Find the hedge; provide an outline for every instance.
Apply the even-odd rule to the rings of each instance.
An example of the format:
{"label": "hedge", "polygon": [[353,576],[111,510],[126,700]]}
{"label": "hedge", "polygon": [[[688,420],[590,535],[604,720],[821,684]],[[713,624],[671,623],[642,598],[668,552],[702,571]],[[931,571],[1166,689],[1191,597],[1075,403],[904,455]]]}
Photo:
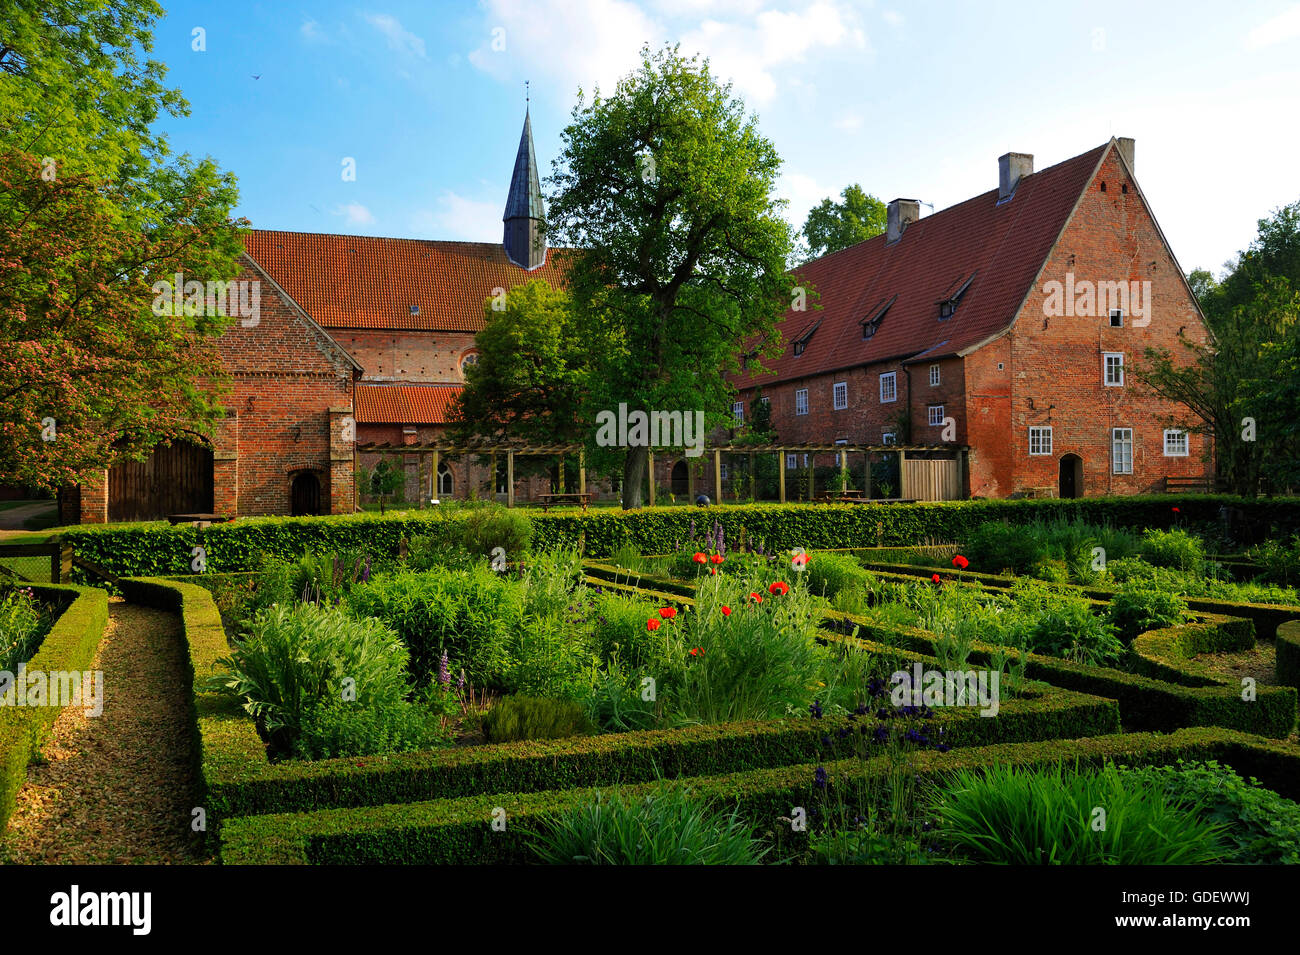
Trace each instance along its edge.
{"label": "hedge", "polygon": [[1300,689],[1300,619],[1279,625],[1276,636],[1276,673],[1279,683]]}
{"label": "hedge", "polygon": [[[61,605],[61,612],[35,653],[27,663],[27,670],[47,673],[89,670],[108,621],[108,599],[104,591],[76,586],[32,583],[23,585]],[[26,771],[31,755],[39,749],[61,711],[59,707],[47,706],[0,706],[0,833],[4,830],[15,807],[17,794],[26,779]]]}
{"label": "hedge", "polygon": [[[226,822],[221,835],[221,859],[226,864],[500,864],[533,861],[525,833],[552,813],[581,806],[595,798],[599,789],[585,787],[529,793],[489,794],[395,805],[319,810],[314,812],[240,817]],[[1131,765],[1170,764],[1179,759],[1218,760],[1260,780],[1285,795],[1300,795],[1300,750],[1225,729],[1189,728],[1169,734],[1115,734],[1075,740],[993,745],[941,753],[929,750],[912,754],[909,761],[918,778],[931,779],[960,768],[977,770],[994,763],[1042,766],[1068,761],[1091,767],[1109,760]],[[795,807],[815,805],[813,779],[816,762],[680,780],[695,797],[738,808],[749,824],[761,830],[775,830]],[[866,760],[844,760],[822,764],[833,784],[862,792],[886,780],[896,768],[889,756]],[[621,787],[622,794],[634,798],[654,791],[655,783]],[[497,810],[504,810],[505,831],[494,831],[491,823]]]}
{"label": "hedge", "polygon": [[[1255,631],[1261,639],[1272,641],[1278,626],[1290,620],[1300,618],[1300,607],[1290,605],[1237,602],[1189,596],[1184,598],[1189,609],[1197,613],[1222,615],[1245,618],[1253,622]],[[1009,589],[1017,578],[1010,576],[964,571],[949,570],[939,572],[950,579],[964,580],[980,584],[990,589]],[[863,560],[863,567],[877,573],[911,578],[922,577],[928,579],[935,572],[935,568]],[[1065,584],[1090,599],[1105,602],[1114,596],[1118,588]]]}
{"label": "hedge", "polygon": [[1256,645],[1253,632],[1239,627],[1226,627],[1205,623],[1194,623],[1149,631],[1136,636],[1128,648],[1133,669],[1147,676],[1187,686],[1227,685],[1225,681],[1209,673],[1195,658],[1198,654],[1239,652],[1254,649]]}
{"label": "hedge", "polygon": [[[587,556],[604,557],[628,543],[644,553],[670,552],[687,539],[692,522],[700,534],[717,520],[733,543],[743,534],[779,550],[803,545],[806,549],[915,544],[932,539],[957,540],[989,520],[1022,523],[1063,518],[1132,527],[1170,527],[1175,517],[1194,522],[1216,521],[1220,506],[1232,506],[1284,537],[1300,529],[1300,499],[1249,500],[1226,495],[1198,495],[1100,498],[993,500],[848,505],[770,504],[647,508],[631,511],[576,511],[532,514],[535,547],[575,549],[582,540]],[[243,518],[204,529],[160,523],[86,526],[65,530],[62,536],[83,557],[121,576],[153,576],[188,573],[192,548],[202,541],[210,570],[227,572],[253,569],[258,554],[293,559],[310,550],[364,549],[374,556],[396,557],[401,537],[452,534],[460,515],[431,512],[399,512],[387,515],[364,514],[309,518]]]}
{"label": "hedge", "polygon": [[[203,797],[210,831],[231,816],[363,805],[465,795],[486,791],[532,791],[592,782],[635,781],[729,769],[751,769],[805,760],[817,756],[825,736],[855,725],[854,721],[795,719],[744,722],[554,740],[540,740],[359,758],[269,763],[252,721],[221,697],[203,693],[192,677],[210,675],[228,647],[208,592],[193,585],[159,580],[131,579],[123,582],[131,601],[180,612],[189,647]],[[1119,714],[1114,702],[1048,687],[1032,696],[1003,702],[996,719],[984,718],[974,708],[946,709],[929,721],[944,726],[944,741],[953,746],[1111,733],[1119,730]],[[935,661],[886,649],[896,657]]]}

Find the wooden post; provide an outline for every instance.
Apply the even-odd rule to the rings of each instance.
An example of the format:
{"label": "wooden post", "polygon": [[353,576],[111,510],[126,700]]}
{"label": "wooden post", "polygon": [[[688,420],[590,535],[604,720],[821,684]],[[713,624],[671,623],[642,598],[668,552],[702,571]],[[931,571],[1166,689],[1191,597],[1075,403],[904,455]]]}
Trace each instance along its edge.
{"label": "wooden post", "polygon": [[495,492],[497,460],[497,453],[494,449],[491,454],[489,489],[489,499],[495,501],[496,490]]}
{"label": "wooden post", "polygon": [[557,489],[559,493],[565,493],[566,489],[565,482],[565,457],[562,453],[559,457],[558,476],[558,487]]}
{"label": "wooden post", "polygon": [[440,491],[438,484],[438,474],[440,463],[440,452],[435,448],[432,453],[430,487],[430,499],[437,498]]}
{"label": "wooden post", "polygon": [[779,489],[779,499],[780,503],[786,503],[786,462],[783,452],[777,451],[778,463]]}
{"label": "wooden post", "polygon": [[507,451],[507,507],[514,507],[514,450]]}
{"label": "wooden post", "polygon": [[868,450],[864,452],[865,461],[864,472],[864,495],[867,499],[871,497],[871,478],[872,452]]}
{"label": "wooden post", "polygon": [[847,490],[848,484],[847,444],[842,451],[841,449],[840,456],[841,484],[841,490]]}
{"label": "wooden post", "polygon": [[579,493],[586,494],[585,453],[585,449],[579,449]]}
{"label": "wooden post", "polygon": [[715,497],[715,503],[722,503],[723,498],[722,493],[721,464],[721,451],[715,448],[714,455],[714,475]]}
{"label": "wooden post", "polygon": [[686,459],[688,492],[688,503],[693,504],[695,499],[695,489],[694,466],[690,459]]}
{"label": "wooden post", "polygon": [[898,491],[900,499],[907,499],[908,495],[906,492],[907,483],[906,474],[906,451],[899,450],[899,487]]}
{"label": "wooden post", "polygon": [[807,471],[808,479],[808,502],[813,501],[815,496],[815,452],[809,454],[809,462]]}
{"label": "wooden post", "polygon": [[752,450],[748,455],[749,479],[749,496],[751,500],[757,500],[756,495],[755,454]]}
{"label": "wooden post", "polygon": [[648,451],[648,481],[649,485],[648,492],[649,506],[654,507],[656,500],[656,494],[654,466],[654,455],[653,451]]}

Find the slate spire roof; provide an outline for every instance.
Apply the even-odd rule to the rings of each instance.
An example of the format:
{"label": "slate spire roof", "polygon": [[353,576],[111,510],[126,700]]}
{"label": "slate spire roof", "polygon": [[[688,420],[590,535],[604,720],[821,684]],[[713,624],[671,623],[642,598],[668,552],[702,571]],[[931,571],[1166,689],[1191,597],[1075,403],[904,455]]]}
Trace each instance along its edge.
{"label": "slate spire roof", "polygon": [[527,108],[504,214],[503,247],[509,260],[517,266],[531,270],[543,265],[546,256],[544,218],[545,213],[532,136],[530,115]]}

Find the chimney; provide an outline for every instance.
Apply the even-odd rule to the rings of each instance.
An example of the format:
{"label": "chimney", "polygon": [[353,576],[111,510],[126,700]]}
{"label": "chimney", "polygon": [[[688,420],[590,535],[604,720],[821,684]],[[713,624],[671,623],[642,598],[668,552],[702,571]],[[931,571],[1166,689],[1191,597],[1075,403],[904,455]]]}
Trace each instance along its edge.
{"label": "chimney", "polygon": [[887,244],[892,244],[898,240],[907,226],[919,218],[920,201],[900,198],[890,201],[887,207]]}
{"label": "chimney", "polygon": [[1118,150],[1125,161],[1131,174],[1134,172],[1135,146],[1135,142],[1134,138],[1120,137],[1117,140],[1117,146]]}
{"label": "chimney", "polygon": [[1021,178],[1033,174],[1033,158],[1032,154],[1010,152],[999,157],[999,202],[1008,199],[1014,192]]}

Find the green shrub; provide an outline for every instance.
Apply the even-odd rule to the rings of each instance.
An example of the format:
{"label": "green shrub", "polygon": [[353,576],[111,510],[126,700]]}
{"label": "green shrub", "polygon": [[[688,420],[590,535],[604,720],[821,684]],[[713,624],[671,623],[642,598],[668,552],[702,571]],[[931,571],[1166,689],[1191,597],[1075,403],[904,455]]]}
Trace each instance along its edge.
{"label": "green shrub", "polygon": [[910,833],[879,830],[868,824],[850,828],[819,832],[811,837],[809,843],[809,863],[816,865],[923,865],[947,860],[938,859]]}
{"label": "green shrub", "polygon": [[1141,556],[1154,566],[1193,572],[1200,572],[1204,566],[1206,557],[1204,544],[1201,539],[1181,529],[1163,531],[1156,528],[1149,528],[1144,532],[1141,547]]}
{"label": "green shrub", "polygon": [[1185,600],[1177,594],[1135,581],[1127,583],[1111,598],[1107,617],[1125,641],[1129,641],[1139,634],[1150,630],[1179,625],[1190,618]]}
{"label": "green shrub", "polygon": [[[821,551],[809,556],[803,573],[809,593],[831,600],[841,594],[852,592],[869,593],[875,577],[859,563],[857,559],[848,555]],[[790,571],[792,575],[799,571]]]}
{"label": "green shrub", "polygon": [[585,805],[551,816],[529,835],[535,855],[544,863],[560,865],[584,864],[663,865],[757,865],[764,853],[736,812],[725,813],[690,797],[681,786],[666,786],[658,793],[634,799],[602,794]]}
{"label": "green shrub", "polygon": [[1058,763],[1055,767],[1034,769],[995,764],[982,772],[962,769],[941,782],[934,806],[943,841],[977,863],[1036,865],[1197,865],[1219,861],[1224,853],[1220,839],[1224,826],[1201,819],[1193,799],[1166,794],[1162,786],[1125,776],[1110,763],[1098,772],[1068,770]]}
{"label": "green shrub", "polygon": [[970,569],[985,573],[1001,573],[1007,571],[1017,574],[1026,574],[1041,560],[1046,556],[1046,549],[1034,535],[1027,533],[1025,528],[999,522],[982,524],[965,537],[963,553],[971,563]]}
{"label": "green shrub", "polygon": [[1120,775],[1125,786],[1137,785],[1161,791],[1169,798],[1196,805],[1201,818],[1222,826],[1228,848],[1221,861],[1233,864],[1300,864],[1300,805],[1262,786],[1255,780],[1245,781],[1231,768],[1215,762],[1180,762],[1175,766],[1122,768]]}
{"label": "green shrub", "polygon": [[529,516],[521,510],[497,506],[493,506],[468,511],[461,519],[461,541],[466,550],[473,556],[489,558],[496,547],[503,548],[507,562],[523,560],[528,554],[533,538],[533,525]]}
{"label": "green shrub", "polygon": [[403,573],[373,579],[367,586],[354,589],[349,596],[349,606],[357,616],[375,618],[394,630],[410,653],[412,680],[418,685],[425,685],[435,677],[443,650],[449,653],[457,670],[463,668],[474,686],[503,690],[502,678],[514,661],[509,649],[524,618],[524,590],[521,584],[491,570],[484,562],[467,571]]}
{"label": "green shrub", "polygon": [[[353,742],[362,749],[347,756],[412,747],[426,743],[427,733],[412,730],[420,722],[407,714],[407,653],[395,634],[376,619],[359,620],[342,611],[304,604],[271,608],[252,620],[251,630],[220,663],[230,672],[212,678],[210,689],[234,698],[257,722],[259,730],[277,755],[296,753],[309,756],[335,754],[344,741]],[[405,736],[393,737],[400,729],[412,731]]]}
{"label": "green shrub", "polygon": [[646,629],[647,620],[657,615],[659,607],[642,598],[608,590],[595,596],[592,616],[589,622],[593,650],[604,664],[617,655],[624,665],[634,670],[644,670],[658,665],[663,659],[663,639]]}
{"label": "green shrub", "polygon": [[483,732],[488,742],[508,742],[533,739],[551,739],[590,734],[594,729],[582,707],[570,701],[516,695],[502,698],[489,709],[482,719]]}

